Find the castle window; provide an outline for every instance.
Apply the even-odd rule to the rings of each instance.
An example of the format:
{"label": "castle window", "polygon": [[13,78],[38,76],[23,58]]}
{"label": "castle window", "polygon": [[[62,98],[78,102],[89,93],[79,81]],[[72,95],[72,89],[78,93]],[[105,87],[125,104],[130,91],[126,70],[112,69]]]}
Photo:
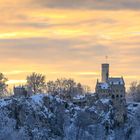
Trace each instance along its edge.
{"label": "castle window", "polygon": [[124,96],[120,95],[121,98]]}
{"label": "castle window", "polygon": [[112,95],[112,99],[116,98],[114,97],[116,96]]}
{"label": "castle window", "polygon": [[120,95],[116,95],[117,99],[119,96]]}

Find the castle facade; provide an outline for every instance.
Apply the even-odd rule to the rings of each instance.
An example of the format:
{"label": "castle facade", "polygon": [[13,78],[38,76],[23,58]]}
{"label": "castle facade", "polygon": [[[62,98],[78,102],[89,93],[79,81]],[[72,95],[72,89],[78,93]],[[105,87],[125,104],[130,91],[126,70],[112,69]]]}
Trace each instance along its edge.
{"label": "castle facade", "polygon": [[97,81],[96,85],[95,90],[96,93],[99,98],[107,98],[111,99],[115,112],[114,111],[115,115],[114,114],[116,122],[118,122],[118,124],[120,124],[124,123],[125,119],[127,115],[126,104],[125,94],[126,92],[125,87],[125,83],[123,77],[109,77],[109,64],[102,64],[102,69],[101,74],[102,72],[102,79],[100,83],[97,79]]}
{"label": "castle facade", "polygon": [[100,82],[97,80],[95,91],[98,95],[100,97],[106,97],[104,98],[110,97],[110,98],[118,100],[119,99],[124,99],[125,97],[125,83],[123,77],[109,77],[109,64],[102,64],[102,81]]}

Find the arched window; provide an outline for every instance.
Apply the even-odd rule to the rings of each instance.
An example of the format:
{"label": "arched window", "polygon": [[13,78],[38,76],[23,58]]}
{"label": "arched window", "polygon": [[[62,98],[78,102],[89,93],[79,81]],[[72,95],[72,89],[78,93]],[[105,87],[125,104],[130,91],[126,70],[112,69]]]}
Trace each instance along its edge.
{"label": "arched window", "polygon": [[114,97],[116,96],[112,95],[112,99],[116,98]]}
{"label": "arched window", "polygon": [[117,93],[116,97],[118,98],[119,96]]}

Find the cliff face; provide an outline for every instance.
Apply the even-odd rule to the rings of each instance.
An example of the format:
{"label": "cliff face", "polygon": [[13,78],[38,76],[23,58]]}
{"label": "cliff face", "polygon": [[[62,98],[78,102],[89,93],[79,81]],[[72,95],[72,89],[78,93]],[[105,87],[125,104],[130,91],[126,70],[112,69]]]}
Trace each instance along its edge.
{"label": "cliff face", "polygon": [[[138,130],[140,127],[140,104],[133,103],[129,103],[127,109],[128,107],[128,117],[124,124],[118,125],[114,118],[115,111],[110,100],[106,99],[94,100],[96,101],[90,100],[93,96],[86,98],[82,96],[82,100],[77,98],[73,101],[67,101],[63,100],[58,97],[52,97],[54,96],[39,94],[41,95],[36,95],[29,98],[18,98],[0,99],[0,140],[19,140],[17,139],[24,140],[121,140],[135,140],[139,139],[140,135]],[[86,102],[86,104],[83,103]]]}

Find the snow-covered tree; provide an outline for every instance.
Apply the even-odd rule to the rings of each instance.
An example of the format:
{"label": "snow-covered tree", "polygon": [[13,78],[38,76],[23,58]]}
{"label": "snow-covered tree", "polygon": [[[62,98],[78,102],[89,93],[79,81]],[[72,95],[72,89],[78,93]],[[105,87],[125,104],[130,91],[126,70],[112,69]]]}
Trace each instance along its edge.
{"label": "snow-covered tree", "polygon": [[140,82],[137,82],[135,81],[131,83],[129,90],[129,95],[131,95],[132,96],[134,101],[138,101],[139,103],[140,99]]}
{"label": "snow-covered tree", "polygon": [[4,74],[0,73],[0,95],[1,97],[7,94],[7,89],[8,85],[6,83],[8,80],[5,76]]}
{"label": "snow-covered tree", "polygon": [[39,74],[41,73],[34,73],[36,72],[32,73],[31,75],[27,76],[26,80],[27,78],[27,87],[31,88],[31,90],[32,90],[34,94],[41,92],[45,89],[46,85],[45,82],[46,84],[45,79],[46,79],[45,75]]}

